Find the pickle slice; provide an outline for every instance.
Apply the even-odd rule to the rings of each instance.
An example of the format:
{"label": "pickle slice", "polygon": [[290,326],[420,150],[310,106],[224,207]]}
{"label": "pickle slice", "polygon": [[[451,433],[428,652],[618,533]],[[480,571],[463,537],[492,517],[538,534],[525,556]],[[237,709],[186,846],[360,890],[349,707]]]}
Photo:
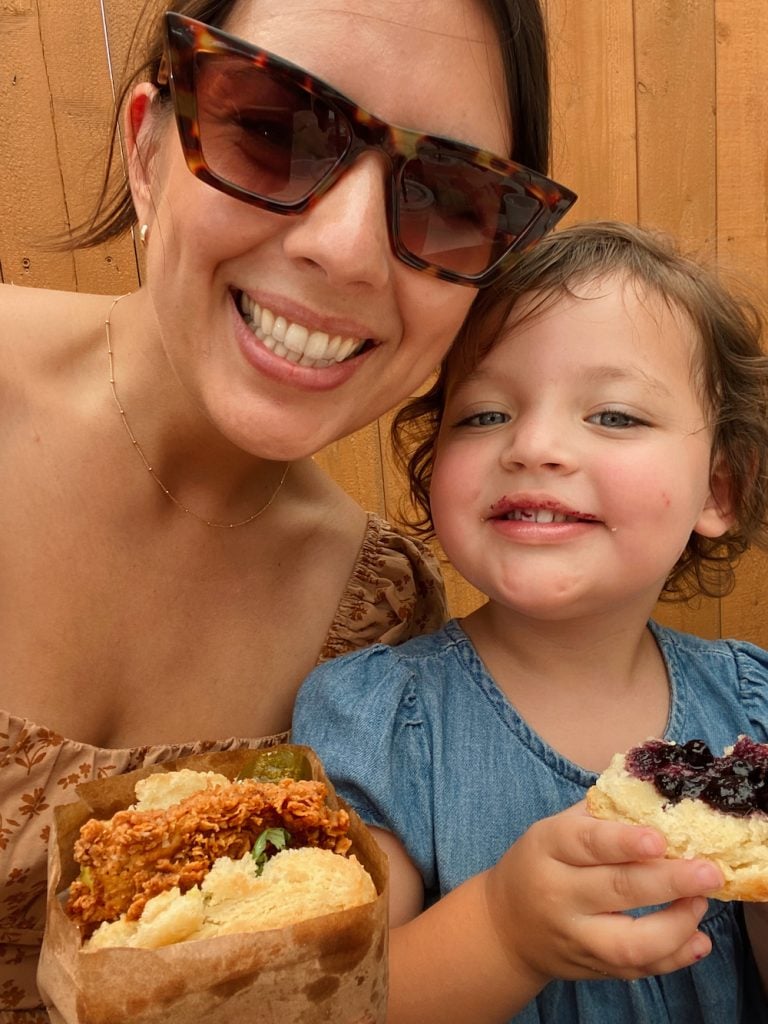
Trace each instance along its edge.
{"label": "pickle slice", "polygon": [[311,780],[313,776],[311,763],[303,752],[287,747],[277,747],[271,749],[257,750],[253,752],[253,756],[241,769],[237,776],[237,780],[250,779],[262,782],[277,782],[286,778],[297,780]]}

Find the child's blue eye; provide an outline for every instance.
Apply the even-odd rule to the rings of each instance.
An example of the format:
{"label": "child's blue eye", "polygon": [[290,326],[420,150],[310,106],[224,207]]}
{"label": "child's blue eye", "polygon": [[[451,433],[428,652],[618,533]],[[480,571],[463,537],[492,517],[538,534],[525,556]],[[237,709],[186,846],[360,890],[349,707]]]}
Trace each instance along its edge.
{"label": "child's blue eye", "polygon": [[495,426],[507,422],[509,418],[507,414],[499,411],[484,411],[472,415],[460,421],[458,426],[477,427],[484,427]]}
{"label": "child's blue eye", "polygon": [[610,428],[624,428],[642,425],[642,422],[638,418],[619,410],[615,410],[607,409],[588,417],[588,422],[594,423],[600,426]]}

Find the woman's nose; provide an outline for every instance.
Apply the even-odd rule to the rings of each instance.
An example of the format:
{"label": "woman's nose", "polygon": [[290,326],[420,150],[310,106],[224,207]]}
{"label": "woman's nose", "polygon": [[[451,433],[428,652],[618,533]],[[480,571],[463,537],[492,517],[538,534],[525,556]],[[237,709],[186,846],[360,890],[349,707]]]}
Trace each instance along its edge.
{"label": "woman's nose", "polygon": [[387,227],[386,193],[388,168],[383,157],[373,153],[365,153],[345,172],[328,192],[324,194],[303,214],[292,221],[285,235],[284,249],[288,258],[312,263],[325,273],[329,283],[338,285],[363,284],[379,288],[386,284],[391,274],[393,260]]}

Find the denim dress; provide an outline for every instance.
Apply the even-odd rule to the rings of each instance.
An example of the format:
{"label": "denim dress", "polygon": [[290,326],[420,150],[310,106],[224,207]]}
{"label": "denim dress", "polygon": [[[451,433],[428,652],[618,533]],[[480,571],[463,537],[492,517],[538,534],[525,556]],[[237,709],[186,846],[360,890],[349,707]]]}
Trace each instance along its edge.
{"label": "denim dress", "polygon": [[[365,822],[396,834],[421,874],[429,902],[435,901],[470,877],[491,867],[532,823],[582,800],[597,776],[561,756],[526,724],[486,671],[469,638],[454,619],[441,630],[393,648],[379,644],[321,665],[307,678],[297,701],[292,739],[315,748],[341,795],[356,809]],[[740,903],[711,901],[701,927],[712,937],[713,951],[699,963],[671,974],[635,980],[553,981],[512,1020],[519,1024],[763,1024],[768,1014],[744,931]],[[701,738],[718,754],[742,733],[768,743],[768,653],[750,644],[732,641],[706,641],[649,623],[666,665],[670,689],[670,712],[664,738],[679,741]]]}

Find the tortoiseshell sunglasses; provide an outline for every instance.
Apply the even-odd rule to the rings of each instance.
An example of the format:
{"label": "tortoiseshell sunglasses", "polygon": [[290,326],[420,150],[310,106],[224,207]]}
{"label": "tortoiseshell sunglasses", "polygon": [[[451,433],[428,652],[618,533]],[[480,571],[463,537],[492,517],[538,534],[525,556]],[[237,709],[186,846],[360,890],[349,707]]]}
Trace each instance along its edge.
{"label": "tortoiseshell sunglasses", "polygon": [[280,214],[300,214],[320,198],[364,151],[374,149],[384,154],[391,168],[387,202],[389,235],[394,254],[407,265],[445,280],[479,288],[492,282],[512,253],[527,249],[553,227],[576,200],[575,193],[524,166],[461,143],[392,126],[364,111],[337,90],[295,65],[231,35],[171,11],[165,15],[167,49],[158,74],[158,85],[170,85],[182,147],[188,167],[200,180],[233,197]]}

